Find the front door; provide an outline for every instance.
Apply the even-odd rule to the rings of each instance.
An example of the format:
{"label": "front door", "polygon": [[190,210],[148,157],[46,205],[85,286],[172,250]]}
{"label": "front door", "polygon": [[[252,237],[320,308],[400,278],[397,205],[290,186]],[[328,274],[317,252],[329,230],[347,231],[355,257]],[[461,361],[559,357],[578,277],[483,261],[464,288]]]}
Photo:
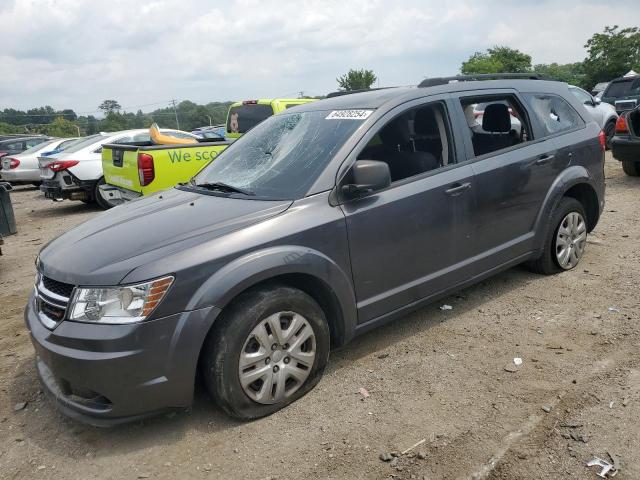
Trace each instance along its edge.
{"label": "front door", "polygon": [[469,275],[465,261],[468,257],[470,245],[470,221],[474,200],[474,174],[471,166],[458,164],[445,102],[430,102],[397,113],[389,120],[381,119],[379,131],[358,154],[358,159],[386,161],[389,165],[393,181],[390,187],[361,198],[344,201],[341,206],[346,218],[353,278],[355,286],[360,323],[369,321],[431,296],[462,281]]}

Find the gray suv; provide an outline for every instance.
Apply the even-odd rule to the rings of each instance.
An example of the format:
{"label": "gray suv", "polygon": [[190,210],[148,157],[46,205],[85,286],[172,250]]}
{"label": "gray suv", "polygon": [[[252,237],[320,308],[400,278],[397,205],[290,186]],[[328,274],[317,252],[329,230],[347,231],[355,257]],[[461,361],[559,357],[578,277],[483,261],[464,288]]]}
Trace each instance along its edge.
{"label": "gray suv", "polygon": [[[259,123],[187,184],[110,210],[53,240],[38,255],[36,286],[24,314],[37,355],[37,373],[58,407],[71,416],[96,425],[118,423],[167,409],[191,405],[197,371],[216,404],[232,416],[247,420],[271,414],[306,394],[318,383],[327,364],[330,347],[344,345],[355,336],[507,268],[526,262],[537,272],[550,274],[575,268],[585,251],[587,233],[595,228],[604,205],[604,135],[565,83],[517,78],[494,80],[459,77],[427,80],[416,87],[391,88],[339,96],[293,108]],[[473,113],[480,102],[484,106],[481,117]]]}

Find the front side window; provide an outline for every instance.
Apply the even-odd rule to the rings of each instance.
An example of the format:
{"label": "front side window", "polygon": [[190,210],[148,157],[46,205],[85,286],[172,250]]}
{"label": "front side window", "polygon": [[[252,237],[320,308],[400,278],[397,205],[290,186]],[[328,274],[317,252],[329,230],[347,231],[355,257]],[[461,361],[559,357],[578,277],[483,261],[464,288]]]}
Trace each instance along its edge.
{"label": "front side window", "polygon": [[531,140],[532,136],[524,110],[514,96],[510,95],[498,96],[491,96],[467,97],[461,99],[461,104],[465,117],[475,156],[480,156],[513,147]]}
{"label": "front side window", "polygon": [[552,135],[558,133],[575,129],[584,125],[584,122],[572,106],[565,100],[557,95],[541,94],[524,94],[534,113],[542,125],[544,130],[547,135]]}
{"label": "front side window", "polygon": [[303,197],[337,152],[362,124],[367,115],[363,119],[348,118],[337,118],[332,111],[313,111],[311,112],[285,113],[270,117],[231,145],[192,180],[190,188],[214,189],[222,183],[228,194],[248,195],[266,199],[297,199]]}
{"label": "front side window", "polygon": [[391,181],[396,182],[440,168],[454,162],[454,158],[448,119],[446,108],[441,102],[433,102],[407,111],[387,122],[369,142],[358,155],[357,160],[375,160],[387,163],[391,174]]}

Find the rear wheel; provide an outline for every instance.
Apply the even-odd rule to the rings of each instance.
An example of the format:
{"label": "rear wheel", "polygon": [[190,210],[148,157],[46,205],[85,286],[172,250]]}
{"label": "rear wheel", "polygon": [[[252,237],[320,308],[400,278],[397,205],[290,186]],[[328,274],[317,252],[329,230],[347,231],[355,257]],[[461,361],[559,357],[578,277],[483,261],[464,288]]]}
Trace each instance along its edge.
{"label": "rear wheel", "polygon": [[640,161],[622,161],[623,170],[626,175],[631,176],[640,176]]}
{"label": "rear wheel", "polygon": [[529,263],[531,270],[535,272],[548,275],[575,268],[582,257],[586,248],[587,232],[586,216],[582,204],[576,199],[569,197],[564,197],[560,202],[551,216],[542,255],[537,259]]}
{"label": "rear wheel", "polygon": [[93,198],[96,204],[101,208],[105,210],[116,206],[122,203],[122,200],[117,200],[111,199],[109,195],[104,192],[99,188],[106,183],[103,176],[96,183],[93,193]]}
{"label": "rear wheel", "polygon": [[609,121],[605,126],[603,130],[604,130],[606,140],[605,144],[606,148],[606,150],[610,150],[611,148],[611,140],[613,137],[615,133],[615,121]]}
{"label": "rear wheel", "polygon": [[206,339],[201,359],[201,367],[205,384],[214,402],[230,415],[243,420],[259,418],[273,413],[301,397],[311,390],[320,380],[328,360],[330,340],[328,325],[323,312],[319,305],[307,294],[294,288],[283,286],[272,286],[254,289],[240,295],[224,312]]}

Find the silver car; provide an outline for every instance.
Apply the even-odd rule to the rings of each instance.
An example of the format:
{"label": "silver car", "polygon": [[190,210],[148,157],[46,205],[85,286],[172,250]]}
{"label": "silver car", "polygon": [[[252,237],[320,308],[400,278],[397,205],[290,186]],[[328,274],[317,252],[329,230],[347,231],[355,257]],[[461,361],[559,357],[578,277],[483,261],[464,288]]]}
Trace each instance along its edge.
{"label": "silver car", "polygon": [[588,112],[598,124],[605,133],[606,137],[606,148],[610,149],[610,142],[615,132],[615,125],[618,115],[614,107],[607,103],[603,103],[600,98],[593,96],[579,87],[570,85],[569,89],[573,95],[577,97],[584,105]]}

